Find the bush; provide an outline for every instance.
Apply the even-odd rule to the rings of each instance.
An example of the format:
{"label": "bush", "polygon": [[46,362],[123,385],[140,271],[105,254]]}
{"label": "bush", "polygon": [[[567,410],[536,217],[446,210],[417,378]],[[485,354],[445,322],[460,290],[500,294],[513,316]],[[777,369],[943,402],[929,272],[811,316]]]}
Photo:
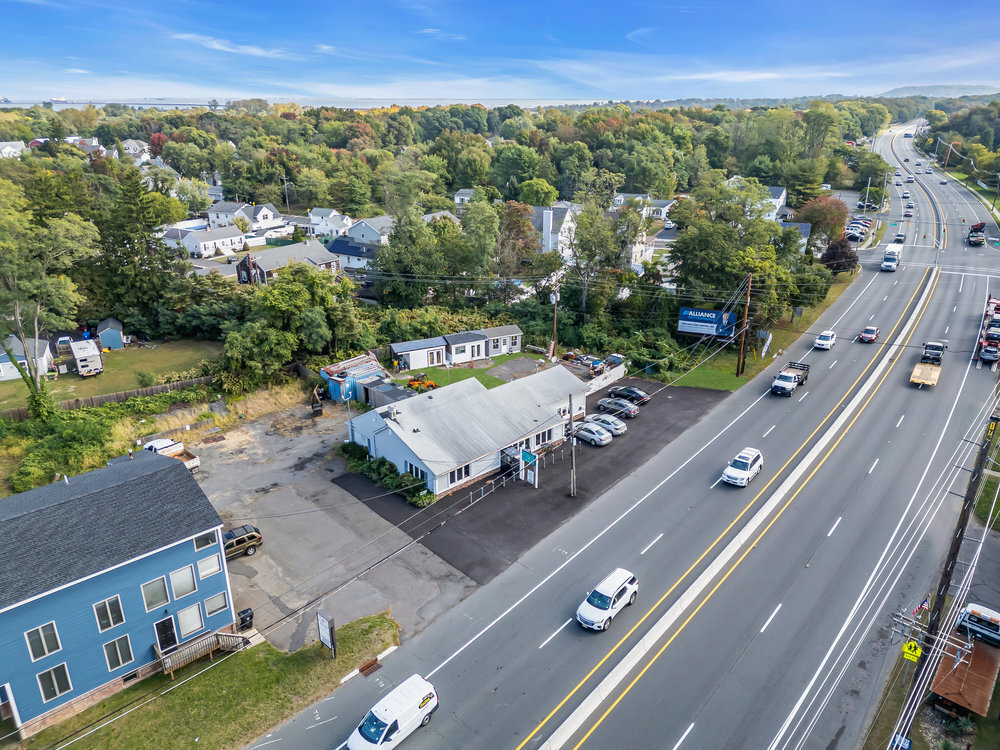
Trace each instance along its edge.
{"label": "bush", "polygon": [[158,384],[158,379],[156,375],[148,371],[138,370],[134,373],[140,388],[147,388]]}
{"label": "bush", "polygon": [[436,495],[428,491],[424,482],[408,474],[400,474],[394,464],[385,458],[369,459],[369,453],[365,447],[356,443],[351,442],[338,445],[333,451],[348,461],[348,470],[353,473],[361,473],[370,479],[377,485],[391,491],[398,492],[406,497],[407,501],[421,508],[426,507],[436,501]]}
{"label": "bush", "polygon": [[946,728],[949,734],[956,737],[961,737],[972,734],[976,731],[976,726],[974,721],[967,717],[959,717],[948,723]]}

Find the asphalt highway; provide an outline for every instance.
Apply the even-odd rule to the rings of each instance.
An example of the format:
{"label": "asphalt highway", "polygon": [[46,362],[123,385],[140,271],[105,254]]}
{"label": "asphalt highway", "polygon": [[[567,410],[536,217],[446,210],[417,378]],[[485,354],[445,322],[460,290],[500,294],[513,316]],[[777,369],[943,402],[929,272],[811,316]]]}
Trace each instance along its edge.
{"label": "asphalt highway", "polygon": [[[514,565],[385,659],[383,668],[366,679],[359,676],[254,746],[338,748],[374,701],[413,672],[435,683],[442,703],[431,724],[405,741],[408,748],[509,748],[626,746],[648,748],[857,747],[891,661],[889,627],[894,610],[915,607],[931,587],[954,521],[966,473],[954,467],[970,460],[968,442],[990,415],[983,410],[996,385],[996,374],[971,360],[988,283],[1000,284],[993,247],[966,248],[961,231],[988,212],[955,185],[938,185],[939,174],[921,175],[918,182],[895,189],[888,215],[904,222],[900,191],[909,188],[917,205],[897,273],[879,273],[880,250],[862,251],[862,275],[823,317],[813,333],[833,328],[839,340],[830,352],[811,349],[812,336],[803,336],[781,359],[527,553]],[[605,574],[621,565],[639,576],[639,599],[604,633],[584,632],[572,619],[578,603]],[[935,388],[917,388],[907,382],[922,341],[948,339],[943,375]],[[765,468],[748,488],[732,488],[717,482],[726,462],[746,444],[764,452]],[[778,365],[791,358],[812,364],[809,381],[790,398],[771,396],[766,388]],[[880,138],[877,146],[890,163],[912,168],[917,155],[900,126]],[[876,344],[859,344],[856,334],[869,323],[881,326]],[[941,252],[933,243],[946,236]]]}

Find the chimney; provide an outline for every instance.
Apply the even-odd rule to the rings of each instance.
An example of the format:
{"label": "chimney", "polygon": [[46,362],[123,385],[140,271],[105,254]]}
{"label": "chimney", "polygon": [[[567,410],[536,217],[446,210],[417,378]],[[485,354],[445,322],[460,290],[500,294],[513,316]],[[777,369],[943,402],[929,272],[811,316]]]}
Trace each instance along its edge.
{"label": "chimney", "polygon": [[389,418],[394,421],[396,421],[397,414],[397,410],[395,405],[390,405],[389,414]]}
{"label": "chimney", "polygon": [[553,228],[553,211],[550,207],[543,210],[542,225],[542,248],[543,252],[550,252],[553,248],[552,234]]}

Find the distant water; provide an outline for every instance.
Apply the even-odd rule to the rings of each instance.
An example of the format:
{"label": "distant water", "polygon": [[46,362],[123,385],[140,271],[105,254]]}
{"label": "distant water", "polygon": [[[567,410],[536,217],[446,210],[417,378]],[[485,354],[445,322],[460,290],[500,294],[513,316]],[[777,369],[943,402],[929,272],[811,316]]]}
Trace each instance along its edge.
{"label": "distant water", "polygon": [[[315,107],[324,106],[345,109],[367,109],[388,107],[394,105],[414,107],[459,104],[478,104],[491,108],[512,104],[527,108],[595,103],[588,100],[564,99],[487,99],[458,101],[453,99],[434,98],[293,98],[272,97],[267,99],[270,103],[293,101],[305,107]],[[161,99],[119,100],[112,102],[80,99],[52,102],[52,108],[56,111],[71,108],[82,108],[88,105],[100,108],[109,103],[121,104],[142,109],[178,109],[208,106],[208,100],[194,99],[165,98]],[[0,103],[0,108],[8,107],[27,108],[44,104],[40,101],[13,101],[8,103]],[[219,110],[224,110],[225,100],[219,100]]]}

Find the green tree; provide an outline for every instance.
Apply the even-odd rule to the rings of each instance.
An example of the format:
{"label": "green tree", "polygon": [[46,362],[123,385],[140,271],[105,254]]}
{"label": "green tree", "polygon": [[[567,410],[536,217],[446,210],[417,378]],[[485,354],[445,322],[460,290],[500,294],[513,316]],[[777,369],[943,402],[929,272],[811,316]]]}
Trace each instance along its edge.
{"label": "green tree", "polygon": [[810,239],[811,243],[816,244],[823,242],[829,242],[842,234],[848,215],[848,208],[843,202],[831,196],[820,196],[809,201],[798,210],[795,215],[795,221],[810,224],[812,229]]}
{"label": "green tree", "polygon": [[498,214],[498,231],[493,271],[502,279],[512,278],[520,274],[522,267],[531,260],[538,247],[538,233],[533,229],[532,218],[533,214],[530,207],[522,203],[510,201],[500,206]]}
{"label": "green tree", "polygon": [[[45,389],[44,372],[36,363],[41,352],[37,343],[47,332],[75,326],[74,313],[81,297],[67,273],[79,262],[97,253],[98,233],[94,226],[72,212],[41,224],[32,224],[23,191],[10,181],[0,181],[0,251],[0,344],[29,389],[28,406],[33,418],[47,420],[56,413],[54,404]],[[25,367],[18,363],[7,343],[7,336],[12,333],[27,355]]]}
{"label": "green tree", "polygon": [[166,247],[157,233],[162,219],[158,214],[155,197],[146,189],[138,170],[130,167],[123,174],[119,193],[107,215],[99,220],[102,252],[89,262],[90,280],[99,305],[104,314],[111,314],[120,319],[127,328],[148,334],[154,332],[157,310],[162,305],[168,307],[182,284],[189,266],[185,261],[183,250]]}
{"label": "green tree", "polygon": [[484,202],[472,202],[466,208],[461,220],[462,230],[470,246],[475,260],[474,265],[481,274],[488,270],[495,254],[499,232],[499,218],[492,205]]}
{"label": "green tree", "polygon": [[176,198],[186,209],[189,214],[197,214],[206,210],[212,204],[208,194],[208,185],[200,181],[183,179],[178,182],[175,188]]}
{"label": "green tree", "polygon": [[312,207],[324,205],[328,201],[329,195],[326,177],[323,171],[317,168],[307,167],[300,170],[295,178],[295,187],[298,200]]}
{"label": "green tree", "polygon": [[434,235],[415,209],[410,208],[396,223],[387,246],[380,248],[371,266],[375,279],[374,289],[384,304],[403,307],[415,307],[426,300],[434,287],[434,281],[444,271],[444,260],[437,247]]}
{"label": "green tree", "polygon": [[491,169],[491,180],[506,198],[512,198],[518,195],[522,183],[540,176],[539,173],[541,160],[537,152],[525,146],[517,144],[512,144],[503,147]]}
{"label": "green tree", "polygon": [[580,282],[580,309],[585,321],[588,311],[588,294],[593,283],[609,266],[615,265],[617,246],[613,224],[605,215],[603,209],[592,202],[584,205],[584,210],[575,216],[576,226],[570,245],[570,256],[567,263],[567,268]]}
{"label": "green tree", "polygon": [[521,184],[519,195],[520,202],[533,206],[549,207],[558,197],[558,191],[546,180],[539,178],[535,178],[526,181]]}

